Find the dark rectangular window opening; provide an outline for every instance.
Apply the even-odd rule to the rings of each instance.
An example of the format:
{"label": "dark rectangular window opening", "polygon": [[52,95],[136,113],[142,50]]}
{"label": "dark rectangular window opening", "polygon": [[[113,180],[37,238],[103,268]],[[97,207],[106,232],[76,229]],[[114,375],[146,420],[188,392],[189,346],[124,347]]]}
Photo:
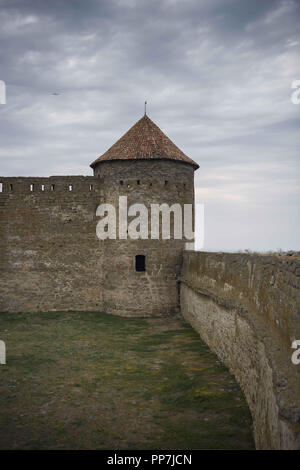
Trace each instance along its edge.
{"label": "dark rectangular window opening", "polygon": [[135,268],[137,272],[142,272],[146,271],[145,264],[145,258],[147,258],[143,255],[136,255],[135,258]]}

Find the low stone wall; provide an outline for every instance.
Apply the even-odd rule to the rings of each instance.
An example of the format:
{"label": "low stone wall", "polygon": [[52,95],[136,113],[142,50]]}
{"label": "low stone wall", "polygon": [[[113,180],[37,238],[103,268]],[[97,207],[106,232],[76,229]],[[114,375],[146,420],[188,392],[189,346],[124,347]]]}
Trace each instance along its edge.
{"label": "low stone wall", "polygon": [[291,357],[294,350],[290,346],[295,339],[300,340],[300,259],[295,257],[287,257],[241,254],[193,252],[188,251],[184,253],[181,283],[181,310],[184,317],[195,329],[235,376],[244,392],[253,417],[254,435],[257,449],[300,449],[300,366],[292,363]]}

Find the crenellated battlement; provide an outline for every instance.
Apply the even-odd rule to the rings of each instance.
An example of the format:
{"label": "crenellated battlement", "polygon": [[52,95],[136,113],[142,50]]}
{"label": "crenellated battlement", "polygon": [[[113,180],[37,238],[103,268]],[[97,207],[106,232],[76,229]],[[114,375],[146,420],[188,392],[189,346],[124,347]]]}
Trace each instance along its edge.
{"label": "crenellated battlement", "polygon": [[56,193],[69,192],[69,193],[98,191],[100,187],[100,180],[93,176],[68,176],[32,177],[0,177],[0,195],[15,194],[19,194],[26,195],[31,193],[45,195],[49,193]]}

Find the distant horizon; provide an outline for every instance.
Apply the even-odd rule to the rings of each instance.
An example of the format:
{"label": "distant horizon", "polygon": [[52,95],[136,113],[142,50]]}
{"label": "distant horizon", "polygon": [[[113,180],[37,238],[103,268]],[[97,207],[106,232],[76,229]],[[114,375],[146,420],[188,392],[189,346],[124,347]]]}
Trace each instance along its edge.
{"label": "distant horizon", "polygon": [[207,252],[212,253],[220,253],[241,254],[245,254],[245,255],[249,254],[270,255],[274,255],[278,254],[280,255],[284,255],[287,253],[292,252],[297,253],[297,258],[299,253],[300,255],[300,250],[251,250],[247,249],[229,250],[208,249],[203,248],[203,249],[195,247],[195,251]]}

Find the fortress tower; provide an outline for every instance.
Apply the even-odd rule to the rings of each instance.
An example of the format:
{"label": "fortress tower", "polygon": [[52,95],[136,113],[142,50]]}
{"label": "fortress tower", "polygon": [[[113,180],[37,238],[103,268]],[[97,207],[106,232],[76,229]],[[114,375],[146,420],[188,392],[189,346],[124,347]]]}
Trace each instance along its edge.
{"label": "fortress tower", "polygon": [[119,239],[117,231],[117,238],[100,240],[102,282],[101,289],[101,302],[103,311],[126,316],[173,314],[179,311],[178,278],[182,262],[182,254],[186,242],[192,242],[183,237],[179,239],[174,239],[174,217],[171,211],[171,239],[162,239],[161,222],[159,239],[151,239],[151,204],[179,204],[184,214],[184,204],[194,204],[194,172],[199,165],[185,155],[158,127],[146,114],[108,150],[91,164],[101,188],[101,202],[112,204],[116,209],[117,215],[119,208],[119,196],[127,196],[128,207],[136,203],[143,204],[149,209],[148,220],[148,239]]}

